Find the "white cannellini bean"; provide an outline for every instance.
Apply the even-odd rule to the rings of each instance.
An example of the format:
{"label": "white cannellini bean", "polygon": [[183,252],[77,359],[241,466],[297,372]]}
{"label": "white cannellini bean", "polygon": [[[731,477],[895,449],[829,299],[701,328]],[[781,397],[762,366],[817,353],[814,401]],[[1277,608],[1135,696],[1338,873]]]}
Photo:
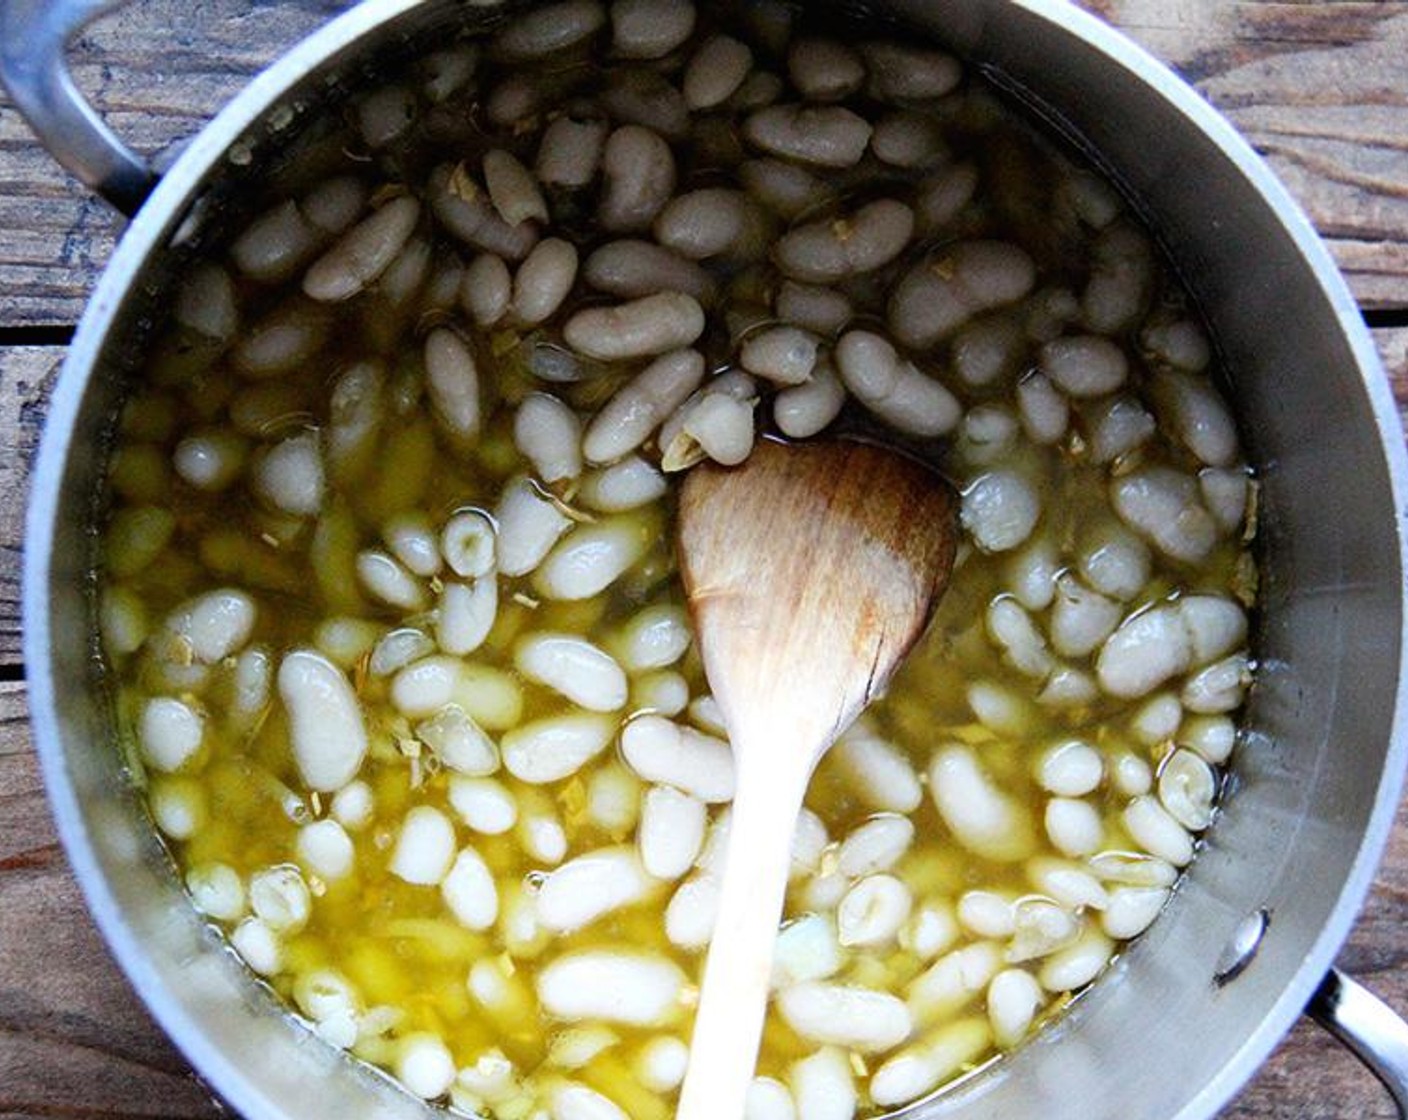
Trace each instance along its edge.
{"label": "white cannellini bean", "polygon": [[497,890],[492,873],[482,857],[470,846],[460,850],[440,884],[442,897],[451,912],[460,923],[471,930],[483,930],[491,928],[497,919],[499,906]]}
{"label": "white cannellini bean", "polygon": [[629,455],[610,466],[588,472],[581,480],[577,498],[583,505],[604,513],[626,512],[653,503],[664,495],[668,487],[664,475],[648,462],[636,455]]}
{"label": "white cannellini bean", "polygon": [[1042,964],[1038,977],[1043,988],[1052,993],[1076,990],[1091,982],[1102,971],[1113,955],[1115,945],[1097,928],[1089,925],[1076,942],[1048,957]]}
{"label": "white cannellini bean", "polygon": [[1004,552],[1017,548],[1031,536],[1041,515],[1040,499],[1035,489],[1025,477],[1008,469],[999,468],[980,475],[963,491],[960,516],[963,526],[973,537],[978,546],[987,552]]}
{"label": "white cannellini bean", "polygon": [[300,827],[295,846],[297,857],[310,873],[325,881],[335,881],[346,877],[351,872],[355,862],[355,850],[351,839],[343,826],[336,819],[326,818]]}
{"label": "white cannellini bean", "polygon": [[216,920],[233,922],[242,917],[246,910],[246,895],[244,885],[238,872],[227,864],[216,862],[196,864],[187,871],[184,881],[193,903],[198,911]]}
{"label": "white cannellini bean", "polygon": [[665,668],[675,664],[691,645],[692,637],[686,612],[675,604],[666,603],[653,605],[637,613],[622,629],[613,646],[622,666],[632,673]]}
{"label": "white cannellini bean", "polygon": [[463,823],[472,830],[483,835],[502,835],[514,827],[518,820],[518,807],[513,795],[503,784],[491,778],[456,773],[451,775],[448,793],[449,802]]}
{"label": "white cannellini bean", "polygon": [[1039,364],[1043,372],[1066,393],[1075,398],[1089,398],[1112,392],[1124,385],[1128,372],[1128,362],[1123,351],[1112,340],[1096,335],[1082,335],[1054,339],[1040,349]]}
{"label": "white cannellini bean", "polygon": [[734,770],[732,752],[725,742],[658,716],[648,715],[636,718],[627,723],[621,734],[621,749],[626,762],[645,781],[669,785],[702,801],[713,804],[731,800],[734,792]]}
{"label": "white cannellini bean", "polygon": [[804,439],[817,434],[827,427],[839,414],[846,398],[846,387],[841,383],[829,355],[819,354],[809,382],[785,388],[774,397],[772,404],[774,420],[782,433],[796,439]]}
{"label": "white cannellini bean", "polygon": [[743,1116],[743,1120],[797,1120],[796,1108],[788,1087],[773,1078],[758,1076],[753,1079],[748,1089]]}
{"label": "white cannellini bean", "polygon": [[825,824],[814,812],[804,807],[799,813],[792,840],[790,879],[817,874],[823,855],[830,844]]}
{"label": "white cannellini bean", "polygon": [[917,1023],[924,1025],[943,1015],[952,1013],[968,1004],[983,990],[1002,967],[1003,959],[999,948],[991,942],[981,941],[954,950],[941,957],[909,984],[906,990],[906,999]]}
{"label": "white cannellini bean", "polygon": [[744,121],[743,136],[750,144],[772,155],[824,168],[843,169],[856,166],[868,146],[872,128],[865,119],[843,107],[787,104],[770,106],[751,113]]}
{"label": "white cannellini bean", "polygon": [[683,470],[707,458],[726,466],[732,466],[742,462],[751,452],[756,435],[753,413],[759,399],[756,383],[751,376],[741,370],[732,370],[716,377],[682,406],[661,428],[658,441],[663,450],[661,468],[667,472]]}
{"label": "white cannellini bean", "polygon": [[406,131],[416,115],[415,99],[409,90],[399,85],[390,85],[377,88],[362,98],[355,111],[360,134],[367,146],[374,149],[386,146]]}
{"label": "white cannellini bean", "polygon": [[411,573],[422,578],[432,577],[440,571],[442,564],[442,556],[437,535],[428,517],[418,512],[407,512],[396,515],[383,526],[382,537],[396,559]]}
{"label": "white cannellini bean", "polygon": [[1064,907],[1049,899],[1039,896],[1030,896],[1018,902],[1014,911],[1014,930],[1005,955],[1006,962],[1014,964],[1041,959],[1072,944],[1078,936],[1082,928],[1079,920]]}
{"label": "white cannellini bean", "polygon": [[1177,867],[1187,866],[1193,856],[1193,841],[1184,827],[1152,796],[1145,794],[1134,798],[1124,810],[1121,818],[1126,829],[1135,842],[1145,851]]}
{"label": "white cannellini bean", "polygon": [[952,350],[956,372],[967,385],[979,387],[991,385],[1014,371],[1023,353],[1023,341],[1018,324],[1010,316],[1000,315],[977,320],[960,329],[954,338]]}
{"label": "white cannellini bean", "polygon": [[173,454],[173,465],[178,475],[191,486],[204,492],[218,492],[227,488],[237,480],[243,468],[248,452],[248,442],[235,433],[222,430],[214,430],[182,438]]}
{"label": "white cannellini bean", "polygon": [[709,943],[717,915],[720,887],[718,879],[712,875],[702,874],[687,879],[676,889],[666,909],[665,929],[668,940],[674,945],[685,950],[699,950]]}
{"label": "white cannellini bean", "polygon": [[1017,399],[1023,429],[1032,442],[1039,445],[1055,445],[1065,437],[1069,425],[1070,409],[1067,399],[1041,371],[1034,371],[1020,378],[1017,387]]}
{"label": "white cannellini bean", "polygon": [[841,844],[837,854],[837,864],[839,872],[848,877],[858,877],[889,869],[907,852],[913,841],[915,833],[914,825],[905,816],[885,812],[874,817],[852,830]]}
{"label": "white cannellini bean", "polygon": [[635,678],[630,685],[629,704],[633,712],[640,714],[653,714],[671,718],[678,716],[688,707],[690,687],[686,677],[672,670],[661,670],[646,673]]}
{"label": "white cannellini bean", "polygon": [[251,876],[249,884],[249,902],[255,916],[276,933],[284,935],[296,934],[305,927],[311,914],[312,896],[298,869],[290,865],[277,865],[260,871]]}
{"label": "white cannellini bean", "polygon": [[1146,793],[1152,788],[1153,776],[1150,766],[1144,759],[1130,752],[1122,752],[1114,758],[1111,770],[1111,784],[1116,791],[1127,796],[1136,797]]}
{"label": "white cannellini bean", "polygon": [[1185,720],[1177,732],[1177,742],[1195,751],[1210,763],[1216,765],[1228,761],[1236,742],[1236,727],[1232,720],[1222,715],[1194,715]]}
{"label": "white cannellini bean", "polygon": [[231,356],[238,371],[250,379],[259,380],[276,378],[293,370],[311,358],[325,343],[330,322],[317,308],[312,309],[305,303],[292,301],[276,307],[261,319],[245,328],[234,345]]}
{"label": "white cannellini bean", "polygon": [[449,871],[456,852],[455,830],[451,820],[442,812],[429,805],[418,805],[410,809],[403,820],[388,865],[390,872],[408,883],[429,886],[439,885]]}
{"label": "white cannellini bean", "polygon": [[499,529],[494,539],[495,555],[499,571],[508,576],[523,576],[535,570],[573,523],[525,476],[520,476],[507,483],[502,492],[493,517]]}
{"label": "white cannellini bean", "polygon": [[598,0],[560,0],[517,15],[495,37],[492,43],[493,54],[506,61],[520,61],[536,59],[565,50],[581,43],[593,36],[606,23],[606,14]]}
{"label": "white cannellini bean", "polygon": [[1096,666],[1101,687],[1115,696],[1128,698],[1145,695],[1171,677],[1181,673],[1188,667],[1192,656],[1191,642],[1176,606],[1157,606],[1127,617],[1101,647]]}
{"label": "white cannellini bean", "polygon": [[720,105],[736,92],[752,69],[752,51],[747,45],[725,34],[716,34],[702,44],[691,58],[685,70],[682,83],[683,97],[691,110],[705,110]]}
{"label": "white cannellini bean", "polygon": [[1117,220],[1102,230],[1092,246],[1090,279],[1081,297],[1081,309],[1085,325],[1099,334],[1115,335],[1132,326],[1145,307],[1153,284],[1154,260],[1153,245],[1145,234],[1127,222]]}
{"label": "white cannellini bean", "polygon": [[514,440],[517,447],[532,463],[537,476],[542,481],[549,484],[578,477],[582,469],[581,440],[581,423],[576,413],[556,397],[542,393],[531,393],[522,401],[515,415]]}
{"label": "white cannellini bean", "polygon": [[255,459],[252,474],[252,485],[257,494],[275,508],[298,517],[313,517],[321,511],[325,488],[325,480],[321,452],[321,442],[317,433],[309,431],[287,438],[269,448]]}
{"label": "white cannellini bean", "polygon": [[1082,535],[1079,565],[1081,575],[1090,586],[1101,593],[1123,601],[1134,599],[1149,581],[1151,566],[1151,556],[1147,545],[1122,525],[1111,521],[1100,525]]}
{"label": "white cannellini bean", "polygon": [[869,1087],[871,1099],[882,1107],[904,1104],[923,1096],[977,1058],[991,1045],[992,1036],[982,1020],[966,1019],[943,1026],[920,1042],[890,1057],[872,1076]]}
{"label": "white cannellini bean", "polygon": [[324,656],[312,650],[298,649],[286,655],[280,665],[277,678],[278,689],[288,716],[294,757],[303,781],[314,791],[332,792],[347,784],[359,770],[368,746],[367,733],[357,696],[342,671]]}
{"label": "white cannellini bean", "polygon": [[875,1053],[893,1048],[908,1037],[912,1028],[911,1015],[903,1001],[887,993],[865,988],[812,981],[794,985],[782,990],[777,997],[777,1009],[790,1027],[805,1039],[826,1045],[836,1045],[866,1053]]}
{"label": "white cannellini bean", "polygon": [[1089,856],[1101,848],[1104,837],[1103,823],[1097,809],[1086,801],[1058,797],[1048,801],[1044,815],[1044,825],[1047,836],[1055,848],[1063,854],[1072,857]]}
{"label": "white cannellini bean", "polygon": [[1012,303],[1026,296],[1033,287],[1036,272],[1033,260],[1016,245],[994,241],[967,241],[945,249],[941,258],[921,261],[903,275],[891,293],[887,312],[889,325],[897,341],[913,350],[925,350],[981,312]]}
{"label": "white cannellini bean", "polygon": [[506,313],[512,301],[512,279],[508,267],[502,258],[491,253],[480,253],[470,262],[461,280],[460,300],[476,324],[486,328],[495,326]]}
{"label": "white cannellini bean", "polygon": [[426,720],[417,724],[414,729],[416,736],[429,747],[447,768],[457,773],[472,776],[483,776],[495,772],[499,765],[498,751],[492,739],[458,704],[448,703]]}
{"label": "white cannellini bean", "polygon": [[414,613],[425,609],[427,604],[425,589],[420,582],[393,557],[380,549],[366,549],[356,555],[355,568],[359,583],[372,596],[387,605],[406,612]]}
{"label": "white cannellini bean", "polygon": [[672,1020],[678,1011],[678,998],[686,980],[681,970],[668,959],[632,950],[592,949],[566,953],[540,970],[536,989],[545,1012],[552,1017],[570,1021],[593,1020],[643,1027],[660,1027]]}
{"label": "white cannellini bean", "polygon": [[1223,532],[1229,534],[1237,533],[1245,518],[1252,487],[1246,468],[1225,468],[1207,467],[1198,473],[1199,488],[1202,501]]}
{"label": "white cannellini bean", "polygon": [[556,1086],[551,1090],[549,1109],[551,1120],[629,1120],[628,1114],[606,1096],[584,1085],[568,1083]]}
{"label": "white cannellini bean", "polygon": [[587,783],[586,811],[588,820],[610,836],[623,836],[634,830],[640,817],[642,783],[628,768],[614,760],[593,771]]}
{"label": "white cannellini bean", "polygon": [[758,331],[748,336],[741,347],[739,360],[744,369],[777,385],[792,386],[804,384],[811,379],[817,360],[819,339],[808,332],[793,326],[777,326]]}
{"label": "white cannellini bean", "polygon": [[603,184],[596,219],[603,230],[616,233],[645,231],[674,193],[676,170],[671,147],[662,137],[650,129],[637,124],[625,124],[612,132],[606,141],[602,158]]}
{"label": "white cannellini bean", "polygon": [[1246,639],[1248,627],[1246,615],[1241,606],[1234,600],[1220,596],[1196,594],[1181,597],[1177,605],[1181,618],[1188,632],[1193,664],[1200,665],[1220,658],[1241,646]]}
{"label": "white cannellini bean", "polygon": [[268,977],[282,970],[284,957],[283,950],[276,933],[263,921],[256,917],[247,917],[241,921],[231,934],[231,943],[236,952],[255,974]]}
{"label": "white cannellini bean", "polygon": [[626,703],[628,688],[625,672],[608,653],[584,639],[566,634],[540,633],[521,638],[514,650],[514,665],[528,678],[555,690],[579,706],[595,711],[610,712],[619,710]]}
{"label": "white cannellini bean", "polygon": [[1176,560],[1188,563],[1198,563],[1205,558],[1216,542],[1218,531],[1216,523],[1199,501],[1197,480],[1170,467],[1150,466],[1115,479],[1111,485],[1112,505],[1122,519],[1163,553]]}
{"label": "white cannellini bean", "polygon": [[1235,424],[1228,409],[1207,378],[1172,370],[1160,370],[1154,377],[1153,392],[1156,405],[1180,440],[1207,466],[1228,468],[1236,462],[1240,450]]}
{"label": "white cannellini bean", "polygon": [[1055,667],[1055,661],[1047,645],[1045,637],[1025,609],[1013,597],[999,596],[990,603],[986,615],[987,629],[992,638],[1005,651],[1005,659],[1021,673],[1043,681],[1049,678]]}
{"label": "white cannellini bean", "polygon": [[583,355],[605,361],[621,361],[663,354],[691,344],[704,332],[705,316],[699,302],[691,296],[677,292],[663,292],[609,307],[590,307],[573,314],[563,326],[563,336],[569,346]]}
{"label": "white cannellini bean", "polygon": [[609,242],[593,251],[583,266],[582,277],[594,289],[625,299],[634,299],[664,291],[674,291],[686,294],[706,305],[712,302],[716,293],[716,282],[700,265],[669,248],[647,241],[626,238]]}
{"label": "white cannellini bean", "polygon": [[371,823],[375,809],[374,798],[371,788],[365,781],[354,780],[337,791],[331,802],[331,816],[350,831],[359,831]]}
{"label": "white cannellini bean", "polygon": [[946,904],[926,903],[914,909],[899,934],[899,943],[922,961],[931,961],[956,941],[960,932],[952,907]]}
{"label": "white cannellini bean", "polygon": [[[567,839],[562,823],[557,817],[551,802],[541,796],[520,796],[521,808],[516,833],[516,837],[531,858],[544,865],[553,866],[561,862],[567,851]],[[536,915],[532,921],[536,930]],[[529,790],[530,795],[536,792]]]}
{"label": "white cannellini bean", "polygon": [[863,62],[851,48],[835,40],[810,37],[797,39],[791,46],[787,58],[788,72],[793,84],[807,101],[835,101],[842,100],[858,90],[865,80],[866,72]]}
{"label": "white cannellini bean", "polygon": [[148,788],[148,803],[156,826],[162,834],[174,840],[182,841],[189,840],[204,827],[210,816],[204,788],[191,777],[158,775],[153,777]]}
{"label": "white cannellini bean", "polygon": [[960,844],[984,858],[1005,861],[1022,859],[1031,853],[1034,841],[1031,823],[1024,807],[997,788],[983,770],[973,752],[965,747],[954,745],[940,750],[934,757],[929,770],[930,793],[943,820]]}
{"label": "white cannellini bean", "polygon": [[941,120],[934,114],[908,110],[899,110],[887,114],[876,121],[871,141],[871,152],[881,161],[892,166],[911,170],[924,168],[946,163],[950,154],[945,139]]}
{"label": "white cannellini bean", "polygon": [[1171,887],[1177,880],[1179,873],[1177,868],[1165,861],[1145,854],[1129,852],[1105,852],[1091,858],[1087,864],[1103,881],[1115,884],[1145,887]]}
{"label": "white cannellini bean", "polygon": [[1027,868],[1028,877],[1039,892],[1074,911],[1086,909],[1101,910],[1108,904],[1108,895],[1096,877],[1079,865],[1063,860],[1042,856],[1030,861]]}
{"label": "white cannellini bean", "polygon": [[559,542],[534,571],[533,588],[545,598],[574,601],[588,599],[609,587],[644,555],[650,543],[647,524],[629,515],[619,515],[614,518],[577,526]]}
{"label": "white cannellini bean", "polygon": [[641,862],[646,872],[658,880],[674,880],[682,877],[693,865],[701,849],[707,823],[707,808],[702,801],[669,786],[653,786],[645,794],[637,838]]}
{"label": "white cannellini bean", "polygon": [[1183,719],[1182,705],[1174,694],[1165,692],[1154,695],[1138,709],[1130,723],[1130,731],[1141,744],[1153,748],[1170,739],[1176,734]]}
{"label": "white cannellini bean", "polygon": [[827,284],[879,269],[894,260],[908,245],[915,226],[914,214],[909,207],[893,199],[878,199],[850,212],[795,227],[776,242],[772,252],[773,259],[783,273],[792,279],[813,284]]}
{"label": "white cannellini bean", "polygon": [[[230,245],[230,255],[240,272],[254,279],[269,283],[285,279],[306,261],[318,244],[320,232],[301,211],[296,200],[288,199],[261,214],[240,233]],[[198,329],[196,324],[186,323]]]}
{"label": "white cannellini bean", "polygon": [[837,932],[839,943],[847,947],[874,947],[889,943],[897,937],[910,913],[913,901],[910,889],[900,880],[888,874],[874,874],[861,879],[847,891],[837,908]]}
{"label": "white cannellini bean", "polygon": [[1030,611],[1041,611],[1049,607],[1054,597],[1056,578],[1063,566],[1049,535],[1041,535],[1029,540],[1025,546],[1013,553],[1004,565],[1007,585],[1017,600]]}
{"label": "white cannellini bean", "polygon": [[420,218],[422,204],[412,196],[401,196],[388,202],[351,230],[311,266],[303,279],[303,291],[312,298],[324,302],[345,300],[365,289],[387,268],[404,247]]}
{"label": "white cannellini bean", "polygon": [[1120,604],[1087,587],[1071,575],[1067,574],[1057,578],[1057,592],[1050,620],[1051,641],[1054,648],[1065,657],[1076,658],[1084,657],[1103,644],[1121,621],[1123,610]]}
{"label": "white cannellini bean", "polygon": [[1125,940],[1139,935],[1154,921],[1170,896],[1170,890],[1165,887],[1130,887],[1119,888],[1111,892],[1108,905],[1101,916],[1101,928],[1107,936],[1117,940]]}
{"label": "white cannellini bean", "polygon": [[494,149],[485,153],[482,167],[485,183],[491,203],[502,219],[512,227],[529,220],[545,222],[549,219],[548,208],[540,189],[531,172],[512,154],[501,149]]}
{"label": "white cannellini bean", "polygon": [[753,196],[757,198],[781,217],[789,221],[835,200],[835,190],[819,176],[811,171],[785,160],[761,158],[743,161],[738,170],[740,180]]}
{"label": "white cannellini bean", "polygon": [[425,1100],[433,1100],[442,1096],[449,1090],[456,1076],[456,1066],[450,1050],[438,1036],[428,1032],[416,1032],[405,1036],[399,1040],[394,1068],[397,1077],[410,1093]]}
{"label": "white cannellini bean", "polygon": [[753,226],[753,204],[746,193],[732,188],[708,187],[682,193],[668,201],[653,222],[653,236],[661,245],[693,262],[730,254],[741,248]]}
{"label": "white cannellini bean", "polygon": [[664,1094],[674,1091],[682,1083],[689,1059],[689,1048],[682,1040],[668,1035],[653,1037],[642,1046],[638,1053],[633,1067],[637,1077],[645,1087],[653,1092]]}
{"label": "white cannellini bean", "polygon": [[993,978],[987,993],[988,1015],[993,1031],[994,1041],[1003,1048],[1011,1048],[1025,1037],[1037,1012],[1047,1001],[1039,982],[1026,970],[1013,968],[1003,971]]}
{"label": "white cannellini bean", "polygon": [[1247,656],[1243,651],[1213,663],[1189,678],[1180,693],[1182,704],[1191,712],[1202,714],[1214,714],[1232,711],[1241,705],[1250,679],[1250,664]]}
{"label": "white cannellini bean", "polygon": [[844,1050],[827,1046],[792,1064],[787,1073],[796,1103],[799,1120],[852,1120],[857,1107],[858,1097],[854,1084],[851,1066]]}
{"label": "white cannellini bean", "polygon": [[845,775],[848,786],[870,809],[908,814],[918,808],[924,796],[921,783],[910,762],[898,748],[875,735],[868,725],[858,723],[849,730],[832,750],[831,757]]}
{"label": "white cannellini bean", "polygon": [[491,578],[477,580],[472,587],[464,583],[448,583],[442,588],[435,614],[435,640],[444,653],[462,657],[480,647],[493,629],[498,612],[498,580]]}
{"label": "white cannellini bean", "polygon": [[515,728],[502,736],[501,747],[504,765],[512,775],[522,781],[537,784],[554,782],[571,775],[606,748],[616,730],[616,721],[611,716],[585,712],[540,719]]}
{"label": "white cannellini bean", "polygon": [[868,331],[852,330],[842,336],[835,349],[834,360],[842,380],[859,401],[883,420],[907,432],[918,435],[933,436],[945,434],[956,426],[961,415],[960,403],[942,384],[921,372],[910,362],[900,357],[892,344],[881,336]]}
{"label": "white cannellini bean", "polygon": [[1080,797],[1093,792],[1104,778],[1104,761],[1099,752],[1093,747],[1079,740],[1070,740],[1056,744],[1043,753],[1038,763],[1037,776],[1043,789],[1063,797]]}
{"label": "white cannellini bean", "polygon": [[868,66],[870,92],[880,100],[907,102],[930,100],[947,94],[958,84],[962,76],[962,67],[955,58],[942,52],[894,41],[873,41],[862,44],[860,49]]}
{"label": "white cannellini bean", "polygon": [[1183,826],[1193,832],[1204,830],[1211,821],[1217,790],[1217,778],[1209,764],[1193,751],[1180,749],[1174,751],[1160,767],[1157,786],[1159,799],[1165,809]]}
{"label": "white cannellini bean", "polygon": [[156,697],[147,701],[143,707],[138,726],[138,737],[144,761],[159,771],[174,772],[181,769],[194,758],[200,749],[204,735],[205,719],[203,714],[182,700],[165,697]]}
{"label": "white cannellini bean", "polygon": [[960,924],[969,932],[978,937],[997,939],[1010,937],[1015,929],[1015,907],[1013,899],[997,892],[985,890],[968,890],[960,898],[957,905],[957,917]]}
{"label": "white cannellini bean", "polygon": [[772,968],[771,983],[776,990],[800,983],[825,979],[840,971],[845,962],[840,943],[829,919],[822,914],[810,913],[786,923],[777,936]]}
{"label": "white cannellini bean", "polygon": [[612,397],[588,425],[583,442],[584,455],[589,462],[603,464],[614,462],[638,448],[660,425],[666,418],[694,392],[703,378],[705,363],[702,355],[697,351],[685,349],[671,352],[655,360]]}
{"label": "white cannellini bean", "polygon": [[568,933],[581,928],[615,911],[642,901],[650,892],[654,885],[634,850],[629,848],[609,848],[586,853],[562,864],[546,876],[537,893],[536,910],[539,923],[551,933]]}
{"label": "white cannellini bean", "polygon": [[837,335],[853,317],[854,309],[850,299],[843,293],[832,288],[802,283],[788,279],[781,284],[774,301],[774,309],[779,319],[825,336]]}
{"label": "white cannellini bean", "polygon": [[525,325],[533,325],[543,322],[556,313],[571,290],[577,276],[578,252],[573,243],[552,236],[538,243],[519,266],[513,285],[512,308],[519,322]]}
{"label": "white cannellini bean", "polygon": [[609,128],[605,120],[577,120],[567,114],[551,121],[543,131],[535,167],[538,180],[546,186],[576,190],[590,185],[600,166]]}
{"label": "white cannellini bean", "polygon": [[466,448],[473,444],[479,434],[482,421],[481,390],[477,363],[469,346],[454,330],[440,326],[427,335],[424,346],[427,393],[433,414],[446,434],[459,448]]}

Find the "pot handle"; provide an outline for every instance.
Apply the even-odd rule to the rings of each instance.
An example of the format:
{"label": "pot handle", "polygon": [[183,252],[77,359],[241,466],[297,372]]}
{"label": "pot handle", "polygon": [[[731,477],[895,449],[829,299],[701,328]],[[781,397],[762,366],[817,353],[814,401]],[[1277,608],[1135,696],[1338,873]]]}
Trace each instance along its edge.
{"label": "pot handle", "polygon": [[132,216],[154,188],[158,178],[152,167],[116,136],[74,85],[65,58],[65,50],[78,32],[95,18],[123,4],[126,0],[0,0],[0,78],[19,111],[50,153],[68,171],[125,215]]}
{"label": "pot handle", "polygon": [[1400,1117],[1408,1120],[1408,1023],[1369,990],[1336,969],[1330,969],[1306,1009],[1310,1015],[1351,1050],[1385,1086],[1396,1104]]}

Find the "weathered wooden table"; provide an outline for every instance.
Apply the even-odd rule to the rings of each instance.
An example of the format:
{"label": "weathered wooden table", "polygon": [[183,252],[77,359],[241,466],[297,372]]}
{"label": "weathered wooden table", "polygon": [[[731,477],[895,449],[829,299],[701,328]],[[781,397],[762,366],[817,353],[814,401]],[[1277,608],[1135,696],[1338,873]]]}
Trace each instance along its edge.
{"label": "weathered wooden table", "polygon": [[[122,979],[95,932],[51,826],[28,733],[19,615],[23,509],[28,470],[66,342],[122,225],[115,215],[58,170],[0,94],[0,1119],[100,1116],[137,1118],[217,1115],[219,1111]],[[1364,309],[1401,402],[1408,408],[1408,2],[1381,0],[1087,0],[1088,5],[1175,67],[1231,118],[1270,160],[1326,238]],[[120,133],[145,153],[157,152],[192,132],[263,64],[344,5],[328,0],[145,0],[91,28],[73,51],[76,76]],[[1378,1084],[1320,1030],[1301,1023],[1225,1115],[1242,1120],[1391,1117],[1396,1114]],[[1405,803],[1372,896],[1341,957],[1342,966],[1408,1013],[1408,807]]]}

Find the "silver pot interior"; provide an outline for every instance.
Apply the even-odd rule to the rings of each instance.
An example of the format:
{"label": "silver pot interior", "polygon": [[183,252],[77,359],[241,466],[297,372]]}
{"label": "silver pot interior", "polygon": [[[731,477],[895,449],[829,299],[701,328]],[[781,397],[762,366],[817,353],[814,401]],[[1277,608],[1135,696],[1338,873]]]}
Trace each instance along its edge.
{"label": "silver pot interior", "polygon": [[[1401,713],[1403,461],[1396,417],[1352,300],[1305,222],[1247,148],[1182,85],[1082,14],[1038,2],[902,0],[884,15],[932,33],[1097,156],[1137,202],[1200,302],[1223,356],[1247,448],[1261,479],[1262,604],[1255,645],[1261,669],[1221,815],[1165,915],[1056,1026],[1009,1058],[905,1115],[1106,1119],[1210,1116],[1234,1093],[1298,1015],[1351,924],[1388,829],[1402,771]],[[90,306],[56,397],[35,486],[26,605],[36,727],[61,830],[99,923],[137,989],[212,1086],[249,1117],[411,1117],[428,1112],[381,1077],[334,1052],[289,1018],[194,913],[123,773],[94,666],[90,572],[97,489],[116,406],[161,306],[172,271],[242,218],[255,186],[295,160],[317,161],[319,114],[474,14],[451,2],[400,3],[352,12],[266,75],[197,140],[135,221]],[[1229,980],[1230,946],[1264,915],[1268,924],[1252,958]]]}

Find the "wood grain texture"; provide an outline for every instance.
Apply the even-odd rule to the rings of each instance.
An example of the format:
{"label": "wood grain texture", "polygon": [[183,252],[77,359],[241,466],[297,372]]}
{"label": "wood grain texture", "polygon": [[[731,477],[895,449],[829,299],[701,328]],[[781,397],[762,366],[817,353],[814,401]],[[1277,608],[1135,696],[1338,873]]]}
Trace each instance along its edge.
{"label": "wood grain texture", "polygon": [[[19,645],[19,584],[24,501],[30,463],[62,348],[0,346],[0,1120],[64,1117],[212,1117],[221,1114],[143,1008],[101,944],[54,835],[28,734]],[[1085,0],[1085,5],[1121,27],[1188,78],[1263,152],[1319,227],[1365,306],[1408,309],[1408,3],[1398,0]],[[149,156],[171,152],[268,61],[344,5],[334,0],[144,0],[85,32],[72,54],[76,79],[130,142]],[[119,218],[56,168],[0,93],[0,343],[13,328],[73,324],[120,230]],[[1224,1115],[1224,1120],[1387,1120],[1396,1115],[1386,1094],[1346,1051],[1317,1028],[1302,1022]],[[1400,1010],[1408,1010],[1408,808],[1402,808],[1372,895],[1339,960]],[[1408,326],[1375,332],[1401,410],[1408,416]]]}

